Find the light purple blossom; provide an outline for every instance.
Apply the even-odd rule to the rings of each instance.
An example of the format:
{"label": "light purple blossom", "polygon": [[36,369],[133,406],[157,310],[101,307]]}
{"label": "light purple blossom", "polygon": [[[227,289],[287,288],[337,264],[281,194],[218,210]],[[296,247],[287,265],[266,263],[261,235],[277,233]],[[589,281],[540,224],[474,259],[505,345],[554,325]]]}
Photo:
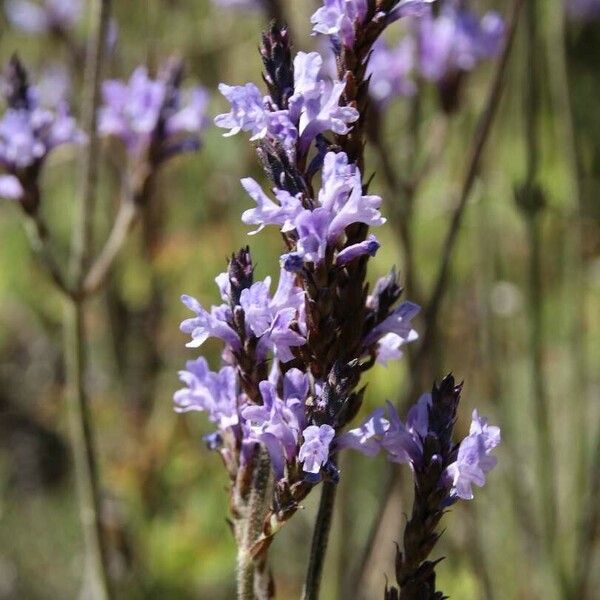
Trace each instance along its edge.
{"label": "light purple blossom", "polygon": [[165,79],[151,79],[145,66],[141,66],[135,69],[128,82],[117,80],[106,80],[102,86],[103,105],[100,109],[98,129],[102,136],[115,136],[121,139],[132,153],[140,153],[146,149],[158,133],[167,138],[159,140],[167,149],[175,143],[179,136],[187,136],[186,141],[178,146],[181,150],[195,149],[199,143],[199,134],[206,124],[205,113],[209,96],[202,87],[197,87],[183,94],[178,90],[170,89]]}
{"label": "light purple blossom", "polygon": [[220,430],[239,424],[237,386],[235,368],[230,366],[225,366],[216,373],[210,370],[205,359],[201,357],[195,360],[186,362],[186,370],[179,371],[179,377],[186,387],[177,391],[174,395],[175,410],[179,412],[204,411],[208,413],[209,420],[217,424]]}
{"label": "light purple blossom", "polygon": [[338,254],[336,258],[336,265],[343,266],[362,256],[368,255],[372,257],[375,256],[380,246],[380,243],[374,235],[370,234],[364,241],[346,247],[341,251]]}
{"label": "light purple blossom", "polygon": [[389,361],[400,359],[403,355],[401,348],[406,344],[417,340],[419,336],[415,330],[411,330],[406,338],[391,332],[384,335],[379,339],[376,350],[377,355],[376,360],[379,364],[386,365]]}
{"label": "light purple blossom", "polygon": [[392,333],[396,334],[406,342],[409,342],[418,339],[418,334],[412,327],[411,321],[420,311],[420,307],[416,304],[407,301],[402,303],[387,317],[378,325],[371,330],[367,335],[364,341],[364,346],[369,346],[382,338],[387,334]]}
{"label": "light purple blossom", "polygon": [[383,40],[379,40],[374,46],[369,62],[367,73],[370,77],[369,90],[370,95],[379,105],[384,105],[396,98],[412,96],[416,91],[416,85],[410,77],[414,67],[416,47],[414,39],[408,35],[392,48]]}
{"label": "light purple blossom", "polygon": [[488,12],[481,18],[473,12],[447,5],[436,18],[430,15],[418,20],[419,67],[422,75],[428,80],[441,81],[447,74],[458,71],[471,71],[480,61],[495,57],[501,50],[505,29],[504,22],[498,13]]}
{"label": "light purple blossom", "polygon": [[19,200],[22,196],[24,192],[23,188],[18,178],[12,175],[0,175],[0,198],[11,200]]}
{"label": "light purple blossom", "polygon": [[476,410],[473,413],[470,433],[460,444],[456,461],[447,467],[447,475],[451,478],[453,487],[452,494],[460,498],[469,500],[473,498],[472,485],[483,486],[486,480],[486,474],[496,466],[497,459],[490,454],[493,449],[498,446],[501,440],[499,427],[490,426],[485,418],[480,418]]}
{"label": "light purple blossom", "polygon": [[359,427],[350,430],[338,436],[335,443],[336,449],[350,448],[358,451],[368,456],[374,456],[378,454],[382,446],[381,445],[383,439],[390,426],[389,420],[384,417],[385,413],[385,409],[381,407],[373,411],[363,422]]}
{"label": "light purple blossom", "polygon": [[[242,290],[240,297],[240,306],[244,310],[246,334],[254,336],[259,339],[256,350],[258,360],[264,360],[270,350],[281,362],[287,362],[293,358],[291,348],[305,344],[305,338],[292,327],[296,323],[301,331],[303,326],[297,323],[301,313],[304,292],[293,283],[293,275],[282,269],[277,290],[272,297],[269,292],[271,281],[270,277],[254,283],[251,287]],[[229,305],[228,286],[225,276],[221,274],[216,279],[225,304],[214,306],[208,311],[195,299],[186,295],[182,296],[182,302],[197,315],[182,322],[180,328],[183,332],[191,335],[192,339],[186,346],[194,348],[200,346],[210,337],[221,338],[235,353],[241,349],[241,342],[238,334],[232,326],[234,313]]]}
{"label": "light purple blossom", "polygon": [[243,131],[250,132],[252,140],[260,139],[270,134],[279,139],[287,148],[294,144],[297,136],[296,128],[290,120],[288,110],[270,110],[267,106],[268,97],[263,97],[259,89],[252,82],[241,86],[230,86],[223,83],[219,85],[219,90],[231,104],[231,111],[216,116],[214,122],[219,127],[229,129],[225,136],[231,136]]}
{"label": "light purple blossom", "polygon": [[82,13],[82,2],[78,0],[44,0],[38,3],[28,0],[7,0],[4,7],[7,18],[13,27],[28,33],[39,33],[70,29],[80,20]]}
{"label": "light purple blossom", "polygon": [[[363,223],[370,226],[381,226],[385,221],[379,210],[382,200],[379,196],[363,194],[361,176],[356,166],[349,163],[346,153],[329,152],[324,156],[322,183],[318,196],[318,202],[313,210],[303,208],[299,197],[291,197],[288,192],[274,191],[280,205],[269,199],[257,183],[251,179],[242,180],[243,185],[257,203],[257,207],[245,212],[243,216],[244,222],[259,225],[259,230],[268,223],[280,226],[282,232],[294,232],[297,239],[296,248],[290,253],[283,255],[281,261],[286,270],[298,271],[303,263],[319,264],[324,258],[328,245],[334,246],[342,239],[346,228],[355,223]],[[361,254],[374,254],[379,246],[375,237],[369,237],[365,242],[355,247],[342,250],[339,264],[343,265]]]}
{"label": "light purple blossom", "polygon": [[303,464],[304,471],[308,473],[317,474],[327,462],[329,457],[329,447],[335,435],[335,431],[330,425],[324,424],[320,426],[312,425],[304,429],[302,433],[304,440],[299,452],[298,458]]}
{"label": "light purple blossom", "polygon": [[367,11],[367,0],[324,0],[323,6],[316,11],[311,18],[311,22],[313,25],[313,32],[332,36],[338,40],[343,44],[349,47],[353,44],[355,36],[355,27],[363,22]]}
{"label": "light purple blossom", "polygon": [[275,386],[269,381],[261,381],[259,386],[263,402],[262,406],[251,405],[244,408],[241,413],[248,425],[250,438],[263,443],[268,451],[276,478],[281,479],[284,475],[285,462],[290,462],[296,458],[300,435],[305,423],[305,402],[308,391],[308,382],[305,375],[296,369],[292,369],[284,376],[284,399],[280,398],[277,394]]}
{"label": "light purple blossom", "polygon": [[[77,126],[75,119],[69,114],[66,104],[62,103],[55,111],[40,108],[33,100],[28,108],[8,108],[0,120],[0,166],[10,174],[19,176],[19,172],[32,166],[41,164],[49,153],[58,146],[69,143],[80,144],[85,143],[85,136]],[[12,186],[13,194],[16,188]]]}

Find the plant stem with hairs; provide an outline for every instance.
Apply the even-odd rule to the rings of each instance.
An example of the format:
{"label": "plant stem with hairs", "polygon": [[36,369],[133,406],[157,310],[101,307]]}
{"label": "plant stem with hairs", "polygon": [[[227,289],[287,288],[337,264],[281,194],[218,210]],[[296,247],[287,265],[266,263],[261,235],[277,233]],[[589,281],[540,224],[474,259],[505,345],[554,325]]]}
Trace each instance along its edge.
{"label": "plant stem with hairs", "polygon": [[86,69],[84,119],[88,142],[82,165],[82,184],[76,206],[71,255],[71,284],[74,294],[67,298],[64,315],[65,345],[69,407],[78,494],[86,551],[86,557],[95,588],[94,597],[103,600],[111,598],[112,594],[108,569],[108,557],[103,535],[101,513],[101,497],[95,445],[88,399],[85,388],[86,362],[83,303],[80,291],[92,238],[93,212],[96,194],[100,142],[97,136],[97,110],[100,98],[100,86],[110,14],[110,0],[96,0],[91,15],[91,32]]}

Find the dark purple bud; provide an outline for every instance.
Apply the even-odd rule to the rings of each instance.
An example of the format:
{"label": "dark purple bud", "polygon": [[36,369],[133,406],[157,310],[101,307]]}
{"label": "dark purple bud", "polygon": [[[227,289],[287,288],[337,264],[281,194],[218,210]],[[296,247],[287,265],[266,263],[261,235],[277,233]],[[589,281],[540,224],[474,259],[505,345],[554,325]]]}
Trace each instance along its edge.
{"label": "dark purple bud", "polygon": [[375,322],[374,325],[382,321],[389,313],[393,306],[401,296],[402,292],[402,288],[399,283],[399,279],[394,267],[388,275],[379,279],[374,288],[367,301],[368,307],[373,313]]}
{"label": "dark purple bud", "polygon": [[213,451],[218,450],[222,447],[223,443],[222,436],[217,432],[205,435],[203,438],[208,449]]}
{"label": "dark purple bud", "polygon": [[230,285],[230,299],[232,307],[240,304],[240,297],[242,290],[251,287],[253,280],[254,268],[249,247],[247,246],[236,253],[232,254],[231,258],[228,265],[228,273]]}
{"label": "dark purple bud", "polygon": [[273,20],[268,29],[263,35],[260,52],[264,67],[263,78],[268,88],[272,99],[279,109],[287,109],[288,101],[294,90],[294,70],[288,28],[277,25]]}
{"label": "dark purple bud", "polygon": [[8,63],[3,80],[3,94],[9,108],[18,109],[29,109],[31,105],[27,72],[17,55],[14,53]]}
{"label": "dark purple bud", "polygon": [[280,259],[281,265],[286,271],[293,272],[297,272],[301,271],[304,265],[304,261],[303,256],[296,252],[291,252],[286,254],[282,255]]}

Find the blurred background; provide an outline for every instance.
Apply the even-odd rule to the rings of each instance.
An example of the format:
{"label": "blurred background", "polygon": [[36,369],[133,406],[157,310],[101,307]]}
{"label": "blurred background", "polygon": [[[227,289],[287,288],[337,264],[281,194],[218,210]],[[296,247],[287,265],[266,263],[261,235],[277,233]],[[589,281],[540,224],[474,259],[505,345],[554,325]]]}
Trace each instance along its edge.
{"label": "blurred background", "polygon": [[[600,298],[600,77],[600,21],[574,1],[566,13],[561,0],[539,3],[536,59],[539,168],[534,176],[545,201],[533,213],[517,201],[528,176],[523,93],[530,80],[526,26],[521,21],[509,66],[505,93],[461,227],[447,295],[442,306],[433,366],[438,377],[451,370],[466,386],[458,430],[466,432],[473,407],[502,427],[504,442],[497,453],[499,465],[473,503],[459,503],[444,519],[445,532],[434,556],[447,556],[438,568],[439,587],[456,600],[562,598],[590,598],[600,582],[598,565]],[[214,278],[231,252],[250,242],[260,278],[276,271],[281,239],[274,230],[249,239],[239,214],[251,205],[238,180],[249,175],[265,183],[252,147],[243,135],[227,139],[212,125],[204,131],[201,151],[176,157],[160,172],[154,201],[132,234],[105,290],[86,306],[90,367],[87,380],[100,459],[105,523],[110,538],[111,570],[121,598],[225,599],[234,597],[235,544],[228,525],[227,476],[217,455],[206,450],[201,436],[211,430],[203,414],[175,415],[171,398],[178,386],[177,371],[198,352],[187,349],[178,325],[188,315],[178,296],[188,292],[206,305],[218,300]],[[83,559],[64,396],[61,298],[32,256],[17,205],[3,201],[0,213],[0,600],[78,598]],[[187,83],[200,83],[211,93],[210,118],[227,107],[216,91],[218,83],[260,82],[259,36],[273,8],[244,7],[244,2],[197,0],[114,2],[117,41],[106,74],[124,80],[139,63],[154,69],[173,52],[185,59]],[[462,80],[459,110],[449,115],[441,110],[434,85],[423,88],[420,110],[420,145],[436,159],[415,196],[411,221],[413,273],[405,296],[418,302],[428,299],[479,114],[494,70],[494,61],[486,61]],[[344,586],[378,514],[391,467],[383,461],[352,454],[343,458],[338,511],[324,575],[323,599],[356,598]],[[16,49],[36,80],[52,69],[66,72],[76,115],[80,99],[81,67],[76,56],[87,35],[85,12],[64,30],[27,31],[10,20],[7,0],[0,15],[0,55],[3,65]],[[386,168],[402,174],[413,156],[412,100],[398,97],[379,116],[367,157],[368,170],[376,174],[370,189],[384,197],[390,214],[399,198]],[[271,551],[280,598],[297,598],[301,589],[318,494],[311,494],[306,504],[278,536]],[[60,255],[66,256],[76,182],[76,150],[66,147],[52,156],[43,173],[44,211]],[[393,515],[380,538],[362,583],[368,598],[382,597],[386,575],[393,580],[394,540],[399,540],[411,496],[407,476]],[[371,370],[364,412],[387,399],[406,402],[410,387],[410,358]],[[120,148],[105,146],[96,219],[97,244],[104,239],[117,201]],[[282,0],[278,5],[289,22],[298,49],[313,50],[320,44],[310,33],[310,17],[317,3]],[[406,257],[394,219],[379,231],[383,248],[371,264],[371,282],[395,264],[403,274]],[[539,457],[539,402],[548,408],[552,454]],[[471,2],[477,12],[496,7],[505,17],[509,2]],[[545,516],[549,504],[556,508],[556,529],[550,533]],[[207,343],[205,352],[214,367],[218,364],[219,346]],[[550,474],[555,494],[549,499],[540,481]]]}

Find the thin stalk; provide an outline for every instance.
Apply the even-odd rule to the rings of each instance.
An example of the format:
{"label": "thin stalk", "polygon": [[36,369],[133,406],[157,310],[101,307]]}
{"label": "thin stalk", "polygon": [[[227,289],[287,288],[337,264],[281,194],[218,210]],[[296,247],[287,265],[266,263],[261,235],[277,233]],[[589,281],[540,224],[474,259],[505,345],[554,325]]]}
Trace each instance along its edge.
{"label": "thin stalk", "polygon": [[332,522],[337,489],[337,484],[326,480],[322,485],[322,489],[318,512],[313,533],[309,561],[302,598],[304,600],[318,600],[321,580]]}
{"label": "thin stalk", "polygon": [[[594,543],[589,544],[591,527],[594,519],[589,510],[598,512],[597,503],[592,499],[597,496],[600,473],[592,470],[592,477],[588,478],[588,443],[589,437],[588,408],[588,358],[586,352],[585,301],[585,286],[583,281],[582,228],[582,182],[583,176],[571,97],[574,81],[570,81],[568,69],[566,19],[564,7],[557,5],[551,12],[550,42],[547,46],[548,67],[553,96],[554,113],[557,118],[557,136],[566,142],[564,149],[568,162],[571,178],[571,188],[569,192],[575,204],[571,209],[573,222],[568,231],[569,240],[567,244],[565,262],[569,265],[567,287],[569,299],[564,305],[572,307],[574,317],[571,352],[573,369],[573,379],[571,384],[573,408],[573,431],[577,431],[576,466],[572,496],[578,504],[571,512],[576,516],[575,562],[572,587],[575,591],[571,598],[585,598],[589,580],[589,567],[593,557]],[[586,502],[590,480],[596,487],[592,487],[591,505]],[[597,468],[600,469],[600,441],[597,450]]]}
{"label": "thin stalk", "polygon": [[91,597],[95,600],[108,600],[113,597],[108,572],[108,556],[102,524],[101,509],[101,494],[96,456],[97,452],[91,422],[92,420],[84,384],[86,357],[84,344],[83,317],[81,306],[77,301],[67,300],[64,312],[64,326],[66,373],[68,389],[67,395],[68,409],[78,503],[83,534],[87,568],[91,581],[87,582],[90,587]]}
{"label": "thin stalk", "polygon": [[65,343],[65,353],[67,368],[68,405],[74,456],[76,480],[87,562],[93,582],[93,598],[100,600],[108,600],[113,597],[108,572],[108,559],[101,522],[101,497],[95,446],[88,400],[85,388],[86,359],[84,327],[83,301],[79,293],[91,244],[94,208],[98,173],[99,143],[97,132],[97,113],[100,97],[100,86],[110,14],[110,0],[96,0],[91,11],[90,40],[86,65],[83,120],[88,138],[88,142],[82,164],[82,183],[76,206],[70,262],[71,278],[75,294],[67,300],[64,313]]}

